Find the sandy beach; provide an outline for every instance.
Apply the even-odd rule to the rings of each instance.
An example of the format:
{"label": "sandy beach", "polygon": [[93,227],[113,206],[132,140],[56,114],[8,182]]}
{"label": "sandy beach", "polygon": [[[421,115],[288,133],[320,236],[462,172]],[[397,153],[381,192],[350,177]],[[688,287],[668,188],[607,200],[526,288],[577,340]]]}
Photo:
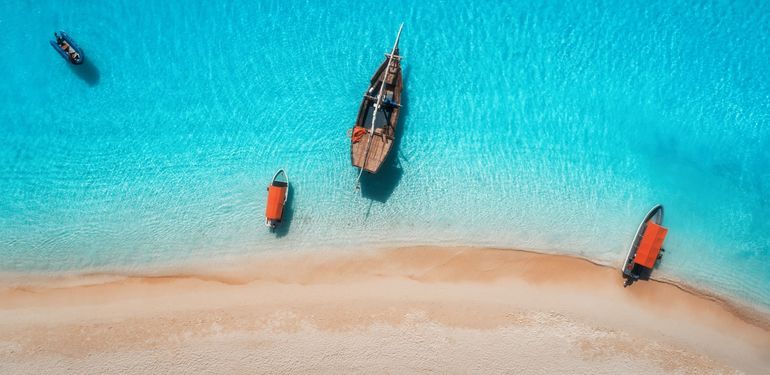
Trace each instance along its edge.
{"label": "sandy beach", "polygon": [[224,270],[169,277],[129,277],[91,285],[73,286],[55,282],[45,286],[5,287],[0,290],[0,374],[205,373],[598,373],[615,374],[627,369],[633,373],[764,373],[770,366],[770,330],[767,317],[667,283],[642,281],[625,290],[617,270],[577,258],[501,249],[413,247],[388,250],[268,256]]}

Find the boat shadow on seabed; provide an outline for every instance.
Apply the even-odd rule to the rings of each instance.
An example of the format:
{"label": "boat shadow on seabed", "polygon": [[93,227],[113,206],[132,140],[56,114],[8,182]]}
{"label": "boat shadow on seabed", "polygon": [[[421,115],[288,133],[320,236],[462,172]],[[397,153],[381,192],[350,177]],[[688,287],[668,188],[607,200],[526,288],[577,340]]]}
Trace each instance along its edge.
{"label": "boat shadow on seabed", "polygon": [[[384,203],[390,198],[403,177],[403,170],[400,161],[400,145],[402,137],[406,130],[407,117],[409,107],[407,90],[404,90],[401,99],[402,108],[392,150],[376,174],[363,173],[360,183],[362,196],[373,201]],[[404,81],[408,81],[409,67],[404,68]]]}
{"label": "boat shadow on seabed", "polygon": [[92,87],[97,85],[100,80],[100,74],[99,70],[90,58],[86,58],[82,64],[78,65],[68,64],[73,73],[77,76],[88,85]]}

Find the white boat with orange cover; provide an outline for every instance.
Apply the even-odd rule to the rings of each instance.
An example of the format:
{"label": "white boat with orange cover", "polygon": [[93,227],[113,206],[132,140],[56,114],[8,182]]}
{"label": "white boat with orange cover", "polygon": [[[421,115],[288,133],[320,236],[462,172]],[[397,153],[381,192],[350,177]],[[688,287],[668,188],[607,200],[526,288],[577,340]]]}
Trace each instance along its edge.
{"label": "white boat with orange cover", "polygon": [[265,225],[269,227],[272,230],[276,228],[281,223],[283,215],[284,208],[288,199],[289,182],[288,177],[283,169],[279,169],[275,174],[270,185],[267,188],[268,196],[265,215],[266,215]]}
{"label": "white boat with orange cover", "polygon": [[632,242],[622,268],[622,274],[625,279],[624,287],[629,286],[639,279],[648,280],[655,265],[662,257],[662,252],[666,251],[661,247],[669,229],[662,226],[663,220],[663,205],[656,205],[649,212],[641,223]]}

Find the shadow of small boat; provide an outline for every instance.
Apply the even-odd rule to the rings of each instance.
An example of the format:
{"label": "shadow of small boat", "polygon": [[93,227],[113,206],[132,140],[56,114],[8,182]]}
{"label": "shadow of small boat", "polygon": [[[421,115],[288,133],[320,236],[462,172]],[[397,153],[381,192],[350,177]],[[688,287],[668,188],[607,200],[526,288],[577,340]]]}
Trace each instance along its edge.
{"label": "shadow of small boat", "polygon": [[100,80],[100,72],[99,70],[90,58],[86,58],[83,64],[78,65],[68,64],[73,73],[88,85],[92,87],[97,85]]}

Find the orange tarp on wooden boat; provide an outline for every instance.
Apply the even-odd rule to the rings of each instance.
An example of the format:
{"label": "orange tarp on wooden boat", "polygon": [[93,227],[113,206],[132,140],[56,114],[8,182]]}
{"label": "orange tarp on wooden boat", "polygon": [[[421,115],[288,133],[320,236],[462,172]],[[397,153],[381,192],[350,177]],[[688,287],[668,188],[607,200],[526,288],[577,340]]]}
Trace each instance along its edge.
{"label": "orange tarp on wooden boat", "polygon": [[362,138],[365,133],[366,135],[366,131],[363,127],[359,126],[355,126],[352,133],[351,137],[352,143],[356,143],[359,142]]}
{"label": "orange tarp on wooden boat", "polygon": [[282,212],[284,207],[284,203],[286,191],[287,187],[273,186],[269,186],[268,193],[268,200],[266,210],[266,218],[269,220],[281,220],[282,216]]}
{"label": "orange tarp on wooden boat", "polygon": [[641,240],[634,259],[634,262],[648,268],[653,268],[661,249],[664,240],[667,234],[668,229],[652,222],[648,222],[645,232]]}

